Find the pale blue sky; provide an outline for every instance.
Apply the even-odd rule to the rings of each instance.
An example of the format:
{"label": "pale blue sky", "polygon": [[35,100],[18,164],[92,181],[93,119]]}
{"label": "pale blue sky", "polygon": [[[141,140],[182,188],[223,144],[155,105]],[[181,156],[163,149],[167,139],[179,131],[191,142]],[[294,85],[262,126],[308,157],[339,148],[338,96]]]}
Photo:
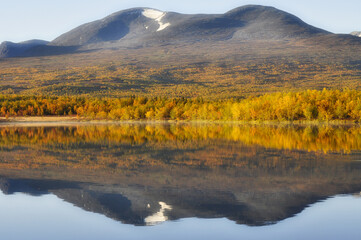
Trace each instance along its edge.
{"label": "pale blue sky", "polygon": [[296,15],[308,23],[317,27],[322,28],[335,33],[349,33],[356,30],[361,30],[361,0],[266,0],[180,0],[176,1],[170,0],[60,0],[17,0],[15,1],[5,1],[1,2],[0,26],[0,42],[7,40],[17,42],[36,38],[38,39],[51,40],[63,33],[81,24],[102,18],[114,12],[133,7],[151,7],[166,11],[174,11],[184,13],[223,13],[233,8],[248,4],[256,4],[273,6]]}

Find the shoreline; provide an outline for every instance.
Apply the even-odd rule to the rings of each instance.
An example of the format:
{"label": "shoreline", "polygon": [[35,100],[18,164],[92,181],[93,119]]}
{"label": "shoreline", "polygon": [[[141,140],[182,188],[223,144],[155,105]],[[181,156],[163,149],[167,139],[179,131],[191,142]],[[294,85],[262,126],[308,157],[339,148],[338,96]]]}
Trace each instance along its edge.
{"label": "shoreline", "polygon": [[275,125],[279,126],[286,125],[294,125],[298,126],[302,125],[321,126],[325,125],[356,126],[361,126],[360,123],[356,123],[352,121],[339,120],[327,121],[300,121],[302,120],[294,121],[223,121],[201,120],[147,120],[143,119],[139,120],[118,120],[96,119],[91,119],[83,117],[71,116],[24,116],[20,117],[11,117],[7,118],[3,117],[0,117],[0,127],[17,126],[53,126],[76,125],[89,125],[96,124],[94,125],[109,124],[179,124],[224,124],[247,125]]}

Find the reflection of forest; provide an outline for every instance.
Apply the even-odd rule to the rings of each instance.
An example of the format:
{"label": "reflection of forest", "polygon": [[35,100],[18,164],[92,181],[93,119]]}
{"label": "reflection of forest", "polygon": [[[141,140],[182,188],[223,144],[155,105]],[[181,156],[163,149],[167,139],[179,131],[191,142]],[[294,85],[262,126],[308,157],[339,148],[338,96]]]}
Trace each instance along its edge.
{"label": "reflection of forest", "polygon": [[[255,224],[263,224],[280,220],[299,212],[313,202],[338,194],[359,192],[361,188],[361,163],[359,159],[361,147],[360,129],[355,127],[312,127],[225,125],[193,125],[189,124],[169,125],[90,125],[67,127],[22,128],[18,127],[0,128],[0,175],[4,177],[0,185],[6,193],[40,191],[41,194],[50,192],[87,210],[101,213],[121,221],[133,224],[144,224],[144,219],[159,210],[158,202],[163,202],[173,207],[165,212],[170,220],[186,217],[227,217],[240,223]],[[126,203],[126,209],[114,209],[114,201]],[[146,209],[149,202],[152,208]]]}
{"label": "reflection of forest", "polygon": [[34,127],[30,128],[14,127],[6,127],[0,128],[0,148],[2,152],[0,159],[0,166],[13,169],[57,167],[96,169],[127,170],[147,166],[175,166],[214,167],[271,168],[278,171],[282,169],[293,169],[298,171],[304,167],[312,166],[321,159],[336,159],[346,161],[352,161],[357,151],[361,150],[361,128],[354,127],[279,126],[229,125],[160,124],[156,125],[128,124],[126,125],[92,125],[57,127]]}
{"label": "reflection of forest", "polygon": [[42,169],[46,168],[87,169],[108,170],[113,172],[136,171],[145,167],[188,167],[204,169],[226,169],[231,170],[240,169],[250,171],[287,172],[300,173],[304,170],[308,170],[329,172],[330,168],[355,164],[361,149],[361,128],[353,127],[278,126],[228,125],[160,124],[156,125],[134,124],[126,125],[87,125],[56,127],[33,127],[29,128],[15,127],[8,127],[0,128],[0,167],[7,169]]}
{"label": "reflection of forest", "polygon": [[142,144],[146,142],[154,143],[154,144],[167,142],[182,143],[197,140],[224,140],[238,142],[249,145],[257,144],[267,148],[314,151],[332,152],[349,152],[353,150],[361,150],[361,128],[357,125],[271,125],[231,124],[126,124],[118,125],[115,124],[111,125],[83,125],[60,127],[0,127],[0,147],[7,147],[17,145],[49,145],[99,144],[116,145],[117,143]]}

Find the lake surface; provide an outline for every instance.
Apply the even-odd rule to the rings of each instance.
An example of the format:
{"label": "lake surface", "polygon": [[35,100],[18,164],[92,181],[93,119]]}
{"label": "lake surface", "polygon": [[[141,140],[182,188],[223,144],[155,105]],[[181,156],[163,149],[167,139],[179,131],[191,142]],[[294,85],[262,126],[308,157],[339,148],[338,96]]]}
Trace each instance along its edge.
{"label": "lake surface", "polygon": [[34,125],[26,127],[16,124],[12,126],[0,125],[0,227],[3,239],[120,239],[215,239],[360,239],[361,215],[361,128],[357,126],[248,125],[226,124],[73,124],[55,127]]}

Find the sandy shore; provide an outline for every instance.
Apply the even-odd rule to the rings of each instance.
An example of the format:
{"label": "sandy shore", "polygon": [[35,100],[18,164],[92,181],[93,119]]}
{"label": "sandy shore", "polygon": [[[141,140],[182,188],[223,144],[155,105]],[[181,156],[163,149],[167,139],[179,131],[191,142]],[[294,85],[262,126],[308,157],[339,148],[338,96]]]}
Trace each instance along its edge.
{"label": "sandy shore", "polygon": [[90,121],[85,121],[85,119],[79,118],[75,116],[52,116],[38,117],[34,116],[36,117],[12,117],[8,118],[0,117],[0,126],[10,126],[14,125],[29,126],[39,125],[44,126],[52,126],[67,125],[83,123],[89,122]]}
{"label": "sandy shore", "polygon": [[40,116],[42,117],[37,116],[31,117],[33,116],[27,116],[25,117],[9,117],[11,118],[0,117],[0,122],[50,122],[77,121],[81,121],[81,119],[75,116]]}
{"label": "sandy shore", "polygon": [[151,124],[158,124],[171,123],[176,121],[169,121],[159,120],[155,121],[139,120],[121,120],[123,121],[115,120],[95,120],[84,118],[80,118],[76,116],[47,116],[41,117],[33,116],[35,117],[29,116],[24,117],[10,117],[8,118],[0,117],[0,127],[17,126],[25,127],[28,126],[60,126],[83,125],[92,125],[97,124],[95,125],[110,124]]}

